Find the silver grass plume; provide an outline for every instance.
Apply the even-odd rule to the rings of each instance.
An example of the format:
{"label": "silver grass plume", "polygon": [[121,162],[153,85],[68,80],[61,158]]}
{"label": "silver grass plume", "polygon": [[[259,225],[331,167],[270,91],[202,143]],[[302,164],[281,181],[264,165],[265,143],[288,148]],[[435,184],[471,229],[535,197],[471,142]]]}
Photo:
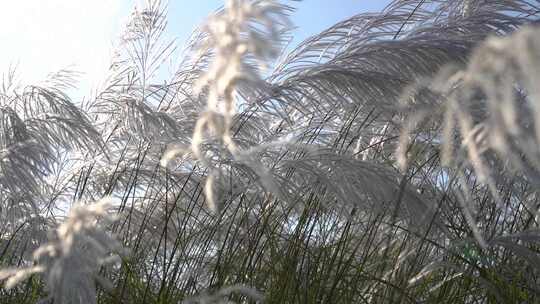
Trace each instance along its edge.
{"label": "silver grass plume", "polygon": [[72,207],[66,220],[56,229],[55,234],[50,237],[48,242],[33,252],[34,265],[26,268],[16,268],[4,269],[0,271],[0,279],[6,280],[5,288],[10,289],[36,273],[42,274],[49,292],[48,297],[43,301],[52,300],[56,303],[96,303],[96,282],[106,288],[110,287],[110,281],[99,275],[100,267],[115,263],[119,260],[118,254],[124,254],[125,251],[120,243],[98,226],[109,224],[113,221],[113,217],[108,214],[110,207],[109,199],[105,198],[91,205],[79,205]]}
{"label": "silver grass plume", "polygon": [[[441,157],[443,165],[460,170],[472,169],[480,181],[486,184],[496,202],[500,201],[496,184],[499,176],[505,172],[521,173],[533,184],[540,185],[540,93],[537,83],[540,78],[540,29],[536,26],[528,26],[507,37],[492,37],[485,40],[472,54],[469,63],[463,68],[452,66],[442,69],[434,80],[420,85],[408,92],[406,99],[411,114],[401,136],[397,157],[401,167],[406,168],[408,159],[407,152],[411,135],[417,129],[422,136],[417,136],[415,142],[419,143],[425,138],[429,138],[429,133],[438,132],[441,143]],[[459,183],[463,194],[458,196],[467,220],[480,244],[487,246],[486,242],[480,234],[473,219],[474,211],[468,202],[471,196],[463,172],[457,172]],[[431,97],[429,101],[421,98],[427,91]],[[535,214],[539,210],[530,210]]]}
{"label": "silver grass plume", "polygon": [[161,71],[163,63],[169,59],[176,49],[175,41],[163,38],[167,26],[166,15],[167,5],[158,0],[147,0],[142,10],[135,7],[127,23],[116,50],[109,70],[110,74],[101,93],[96,96],[95,100],[90,109],[97,117],[97,124],[110,134],[112,140],[117,139],[124,140],[134,134],[146,141],[160,142],[169,140],[182,131],[178,123],[165,111],[160,106],[167,95],[168,88],[167,84],[157,84],[153,83],[157,74]]}
{"label": "silver grass plume", "polygon": [[39,84],[23,86],[15,80],[15,71],[11,71],[9,75],[3,79],[0,95],[0,152],[1,162],[0,189],[13,195],[19,192],[26,192],[33,200],[42,195],[41,186],[44,182],[45,177],[50,174],[57,161],[56,157],[59,151],[81,151],[90,152],[100,150],[104,146],[100,135],[95,129],[85,113],[65,94],[64,90],[74,87],[76,73],[66,70],[62,70],[56,73],[50,74],[46,80]]}
{"label": "silver grass plume", "polygon": [[[288,8],[270,0],[254,1],[228,0],[223,11],[211,17],[202,29],[207,35],[198,45],[199,57],[204,56],[209,52],[213,52],[213,58],[207,71],[201,76],[196,85],[197,91],[207,90],[207,102],[205,111],[201,114],[196,123],[192,138],[191,147],[187,149],[174,147],[166,151],[162,160],[162,165],[166,166],[169,161],[188,150],[209,169],[210,173],[206,180],[204,190],[208,207],[213,211],[217,210],[213,186],[215,177],[219,174],[218,169],[211,164],[210,159],[201,149],[206,135],[214,136],[223,142],[224,147],[233,157],[254,167],[257,172],[267,184],[271,184],[269,176],[265,169],[255,164],[246,153],[242,153],[234,142],[231,132],[232,121],[237,109],[236,98],[236,91],[238,87],[246,84],[256,86],[262,81],[258,71],[265,68],[267,61],[276,57],[279,51],[278,44],[282,27],[290,24],[284,11]],[[250,63],[251,58],[255,60],[258,68]]]}

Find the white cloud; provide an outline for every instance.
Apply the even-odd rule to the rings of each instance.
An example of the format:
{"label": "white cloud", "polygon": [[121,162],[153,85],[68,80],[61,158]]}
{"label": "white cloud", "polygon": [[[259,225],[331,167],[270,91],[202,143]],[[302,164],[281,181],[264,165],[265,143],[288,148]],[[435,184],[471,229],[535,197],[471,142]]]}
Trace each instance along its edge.
{"label": "white cloud", "polygon": [[85,74],[81,80],[83,87],[88,88],[90,84],[99,80],[108,66],[112,44],[118,34],[121,25],[122,15],[127,15],[127,0],[5,0],[1,2],[0,17],[0,73],[5,73],[11,63],[18,63],[18,73],[25,82],[37,81],[44,78],[48,73],[71,66]]}

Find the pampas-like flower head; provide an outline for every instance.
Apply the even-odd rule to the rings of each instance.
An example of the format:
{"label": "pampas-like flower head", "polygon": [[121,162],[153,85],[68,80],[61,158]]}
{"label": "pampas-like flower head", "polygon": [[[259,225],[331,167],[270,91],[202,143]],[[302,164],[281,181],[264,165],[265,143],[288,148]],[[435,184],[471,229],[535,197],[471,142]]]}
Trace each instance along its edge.
{"label": "pampas-like flower head", "polygon": [[[207,87],[208,93],[207,105],[205,112],[201,114],[196,124],[192,140],[191,149],[194,156],[213,172],[217,172],[206,158],[201,148],[206,135],[215,136],[222,141],[225,148],[234,156],[239,154],[239,150],[234,142],[230,132],[233,116],[236,112],[235,91],[241,82],[256,85],[262,81],[256,66],[264,67],[267,61],[276,57],[279,51],[279,37],[283,28],[289,24],[286,14],[287,7],[270,0],[255,1],[229,0],[223,11],[211,17],[203,28],[207,36],[200,44],[198,48],[200,54],[214,53],[214,58],[210,65],[208,70],[199,80],[197,84],[198,92]],[[209,208],[216,211],[213,184],[214,176],[209,176],[204,189]],[[165,166],[177,153],[173,150],[169,150],[165,154],[161,164]],[[250,59],[255,59],[256,65],[250,64]]]}
{"label": "pampas-like flower head", "polygon": [[103,199],[92,205],[79,205],[72,208],[66,220],[57,228],[56,232],[47,243],[38,248],[33,254],[35,266],[21,269],[5,269],[0,272],[0,279],[7,279],[5,287],[9,289],[36,273],[42,273],[49,292],[48,298],[54,300],[54,303],[96,303],[96,281],[105,287],[109,285],[108,281],[98,274],[100,267],[117,261],[119,256],[112,253],[124,254],[124,250],[120,243],[101,229],[98,225],[98,219],[101,219],[100,225],[109,223],[114,219],[107,213],[110,206],[109,199]]}

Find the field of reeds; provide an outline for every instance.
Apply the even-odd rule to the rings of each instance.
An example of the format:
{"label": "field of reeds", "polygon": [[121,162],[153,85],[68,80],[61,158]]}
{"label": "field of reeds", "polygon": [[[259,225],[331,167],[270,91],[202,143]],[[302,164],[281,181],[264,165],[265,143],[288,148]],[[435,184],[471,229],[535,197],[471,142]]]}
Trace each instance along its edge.
{"label": "field of reeds", "polygon": [[[540,26],[539,0],[394,0],[381,12],[355,15],[294,46],[288,45],[295,22],[289,18],[295,1],[230,0],[195,31],[178,58],[174,43],[165,38],[167,6],[158,0],[148,0],[145,7],[134,10],[121,36],[103,86],[79,101],[66,94],[75,85],[76,72],[62,69],[37,85],[16,82],[16,70],[4,71],[0,93],[0,276],[0,303],[438,303],[540,303]],[[176,71],[170,79],[162,80],[161,67],[173,61]]]}

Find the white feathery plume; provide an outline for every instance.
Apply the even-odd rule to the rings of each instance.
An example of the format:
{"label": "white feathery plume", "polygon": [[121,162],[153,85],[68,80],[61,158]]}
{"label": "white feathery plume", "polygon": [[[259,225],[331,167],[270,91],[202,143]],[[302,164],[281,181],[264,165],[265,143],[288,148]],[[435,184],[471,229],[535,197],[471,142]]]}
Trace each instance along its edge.
{"label": "white feathery plume", "polygon": [[[435,122],[442,142],[442,164],[450,167],[473,170],[480,182],[486,184],[499,208],[503,209],[493,168],[496,163],[513,173],[520,172],[529,178],[535,185],[540,185],[540,94],[537,83],[540,72],[540,27],[527,26],[506,37],[491,37],[482,42],[472,54],[468,64],[462,69],[451,68],[443,69],[432,83],[419,89],[429,89],[440,97],[444,102],[428,105],[426,109],[413,110],[412,121],[417,122],[426,120]],[[472,206],[465,204],[471,202],[468,193],[468,186],[463,176],[460,184],[464,200],[459,200],[477,241],[483,247],[488,246],[477,228],[470,210]],[[402,168],[406,166],[406,147],[409,143],[409,135],[414,131],[412,127],[406,125],[401,136],[401,142],[397,152]]]}
{"label": "white feathery plume", "polygon": [[[198,81],[196,87],[200,93],[205,87],[208,91],[206,109],[200,116],[196,124],[192,138],[191,151],[194,157],[200,161],[214,173],[217,169],[213,168],[201,148],[206,135],[214,136],[221,140],[226,150],[239,160],[252,166],[256,163],[252,161],[235,144],[231,131],[232,122],[237,106],[235,102],[237,86],[241,83],[257,84],[262,81],[257,69],[252,67],[248,62],[253,57],[260,68],[265,67],[267,61],[276,57],[279,52],[278,45],[281,29],[289,24],[284,11],[285,7],[271,0],[255,1],[229,0],[226,4],[224,11],[210,17],[202,30],[208,35],[198,47],[201,56],[213,51],[214,56],[208,70]],[[206,200],[210,209],[216,210],[216,206],[212,183],[214,179],[214,174],[210,174],[205,184]],[[160,164],[164,166],[180,153],[177,148],[167,150]],[[256,168],[257,172],[266,175],[264,169]]]}
{"label": "white feathery plume", "polygon": [[98,274],[102,266],[114,263],[119,260],[118,254],[126,254],[121,244],[97,225],[100,218],[100,225],[111,223],[114,218],[107,213],[110,208],[110,199],[105,198],[91,205],[78,205],[73,207],[65,221],[56,229],[55,233],[48,242],[33,252],[34,266],[20,269],[5,269],[0,272],[0,279],[7,279],[5,286],[8,290],[26,279],[33,274],[38,273],[43,275],[49,294],[48,299],[52,299],[56,303],[96,303],[96,281],[105,287],[109,285],[108,281]]}

